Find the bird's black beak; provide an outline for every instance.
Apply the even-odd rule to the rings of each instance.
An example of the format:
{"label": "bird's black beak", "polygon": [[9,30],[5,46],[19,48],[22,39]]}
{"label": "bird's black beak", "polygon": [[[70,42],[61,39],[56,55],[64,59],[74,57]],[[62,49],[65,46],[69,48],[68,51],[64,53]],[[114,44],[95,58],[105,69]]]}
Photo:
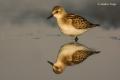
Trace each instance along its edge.
{"label": "bird's black beak", "polygon": [[47,61],[49,64],[53,66],[55,64],[53,62],[49,61]]}
{"label": "bird's black beak", "polygon": [[46,18],[49,19],[53,17],[52,13],[49,17]]}

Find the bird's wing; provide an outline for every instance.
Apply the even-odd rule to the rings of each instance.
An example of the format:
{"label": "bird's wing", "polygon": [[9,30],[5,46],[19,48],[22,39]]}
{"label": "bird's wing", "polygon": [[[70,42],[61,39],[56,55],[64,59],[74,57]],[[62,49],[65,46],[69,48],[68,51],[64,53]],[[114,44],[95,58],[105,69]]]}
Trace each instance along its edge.
{"label": "bird's wing", "polygon": [[91,55],[100,53],[100,51],[95,51],[83,50],[77,50],[77,51],[73,53],[72,57],[72,61],[75,65],[76,64],[83,62],[86,58],[87,60],[87,57],[91,56]]}
{"label": "bird's wing", "polygon": [[90,51],[81,50],[76,51],[75,53],[73,53],[72,57],[72,61],[75,65],[76,64],[83,62],[89,55],[88,56],[89,52]]}
{"label": "bird's wing", "polygon": [[91,26],[94,25],[92,23],[88,21],[84,18],[78,15],[70,14],[69,13],[66,17],[68,21],[69,20],[68,22],[72,22],[71,23],[75,28],[80,29],[85,29],[90,28],[95,26]]}

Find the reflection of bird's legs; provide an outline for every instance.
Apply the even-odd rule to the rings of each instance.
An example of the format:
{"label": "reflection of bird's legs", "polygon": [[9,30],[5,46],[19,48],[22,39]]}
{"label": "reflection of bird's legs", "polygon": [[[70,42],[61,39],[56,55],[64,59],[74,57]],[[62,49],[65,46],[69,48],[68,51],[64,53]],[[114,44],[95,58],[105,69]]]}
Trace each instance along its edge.
{"label": "reflection of bird's legs", "polygon": [[75,40],[76,43],[78,40],[79,40],[77,36],[76,36],[74,40]]}

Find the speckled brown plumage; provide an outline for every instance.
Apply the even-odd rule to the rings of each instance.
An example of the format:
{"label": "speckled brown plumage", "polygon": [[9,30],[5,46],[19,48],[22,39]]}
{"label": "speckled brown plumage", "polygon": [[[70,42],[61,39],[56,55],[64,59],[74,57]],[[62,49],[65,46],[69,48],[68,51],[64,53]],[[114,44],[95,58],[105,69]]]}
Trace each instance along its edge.
{"label": "speckled brown plumage", "polygon": [[78,15],[72,14],[73,13],[69,13],[65,15],[62,19],[65,24],[69,24],[72,25],[77,29],[84,29],[91,28],[97,26],[96,24],[93,24],[84,18]]}
{"label": "speckled brown plumage", "polygon": [[52,10],[52,15],[47,18],[50,19],[53,15],[57,20],[57,21],[60,31],[66,35],[74,37],[75,42],[79,41],[78,40],[78,37],[76,37],[84,33],[88,30],[89,30],[89,28],[95,27],[100,25],[98,24],[94,24],[89,21],[81,16],[67,12],[62,6],[55,6]]}
{"label": "speckled brown plumage", "polygon": [[90,56],[94,54],[100,53],[100,51],[96,51],[89,48],[81,44],[77,43],[70,43],[66,44],[62,46],[61,47],[55,63],[53,63],[49,61],[47,62],[52,65],[53,71],[57,74],[58,74],[62,73],[67,66],[77,65],[78,64],[82,62],[88,58]]}
{"label": "speckled brown plumage", "polygon": [[78,64],[82,62],[86,59],[88,59],[86,58],[93,54],[98,53],[96,52],[83,50],[78,50],[76,51],[75,51],[71,57],[71,58],[70,60],[70,56],[65,56],[62,61],[65,62],[63,63],[69,66],[74,64]]}
{"label": "speckled brown plumage", "polygon": [[72,62],[75,64],[77,64],[84,61],[89,55],[88,56],[89,51],[79,50],[77,51],[74,53],[73,52],[72,58]]}

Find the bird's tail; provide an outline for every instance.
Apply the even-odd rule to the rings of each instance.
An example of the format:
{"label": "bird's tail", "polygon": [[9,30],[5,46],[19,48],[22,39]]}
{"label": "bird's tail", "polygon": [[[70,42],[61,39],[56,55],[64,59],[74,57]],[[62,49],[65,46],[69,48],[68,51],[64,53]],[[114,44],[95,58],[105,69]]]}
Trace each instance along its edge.
{"label": "bird's tail", "polygon": [[92,51],[88,54],[90,55],[97,54],[101,52],[102,51]]}
{"label": "bird's tail", "polygon": [[97,54],[101,52],[102,51],[93,51],[94,54]]}
{"label": "bird's tail", "polygon": [[92,24],[93,27],[100,26],[100,24]]}

